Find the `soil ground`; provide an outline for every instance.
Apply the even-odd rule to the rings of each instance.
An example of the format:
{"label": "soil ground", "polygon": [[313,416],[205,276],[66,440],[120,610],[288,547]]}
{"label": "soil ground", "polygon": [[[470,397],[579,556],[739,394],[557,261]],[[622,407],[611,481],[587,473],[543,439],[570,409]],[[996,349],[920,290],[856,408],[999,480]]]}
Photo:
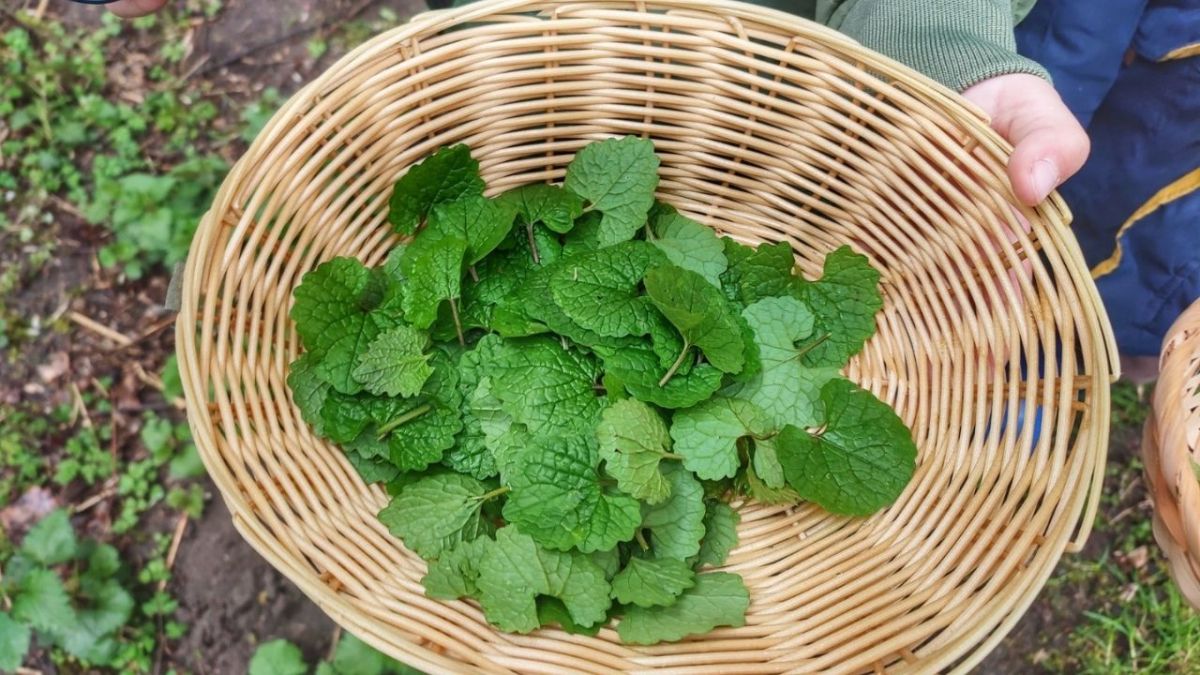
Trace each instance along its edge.
{"label": "soil ground", "polygon": [[[119,349],[100,333],[79,328],[47,334],[21,346],[20,358],[6,361],[0,371],[0,404],[49,407],[72,401],[62,375],[47,378],[46,364],[68,363],[73,381],[112,376],[114,449],[138,433],[138,414],[149,407],[180,420],[180,412],[148,386],[146,374],[157,373],[173,348],[171,314],[161,307],[169,276],[161,269],[136,282],[124,282],[96,263],[96,253],[108,235],[103,229],[89,225],[65,205],[55,211],[56,257],[4,299],[12,313],[23,316],[60,318],[75,311],[116,332],[137,337],[135,344]],[[302,647],[310,661],[328,653],[335,631],[333,624],[292,585],[261,559],[234,530],[227,510],[208,485],[210,500],[202,518],[186,525],[170,586],[180,603],[179,617],[191,630],[171,648],[165,663],[190,673],[242,674],[257,643],[282,636]],[[1085,611],[1105,611],[1130,593],[1129,584],[1163,584],[1145,525],[1150,512],[1137,461],[1137,421],[1135,413],[1114,431],[1106,498],[1096,530],[1084,553],[1064,558],[1050,584],[1015,629],[979,669],[980,673],[1095,672],[1078,653],[1078,631],[1090,621]],[[414,0],[228,0],[217,16],[196,30],[187,62],[193,77],[209,79],[235,102],[252,100],[270,86],[288,95],[369,33],[353,21],[387,7],[402,21],[425,7]],[[15,531],[54,505],[77,503],[89,496],[66,491],[52,495],[49,503],[21,511],[6,510],[17,522],[4,524]],[[50,10],[69,23],[90,25],[96,21],[97,9],[61,3]],[[86,527],[102,537],[111,519],[110,503],[102,499],[89,513]],[[176,522],[151,512],[146,527],[170,532]],[[0,244],[0,269],[20,254]],[[329,50],[313,59],[313,40],[328,41]],[[243,147],[235,143],[219,151],[232,161]],[[136,556],[136,544],[129,537],[116,542]]]}

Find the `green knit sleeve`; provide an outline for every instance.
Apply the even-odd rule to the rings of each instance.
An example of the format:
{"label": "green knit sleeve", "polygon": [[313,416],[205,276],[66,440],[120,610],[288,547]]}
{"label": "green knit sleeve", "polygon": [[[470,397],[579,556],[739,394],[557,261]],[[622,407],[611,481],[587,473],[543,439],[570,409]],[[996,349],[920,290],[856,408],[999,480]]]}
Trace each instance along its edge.
{"label": "green knit sleeve", "polygon": [[816,0],[815,19],[852,37],[864,45],[906,64],[957,91],[961,91],[979,82],[1002,74],[1027,73],[1049,79],[1048,73],[1038,64],[1017,54],[1013,27],[1016,12],[1027,10],[1030,3],[1026,0],[1014,4],[1011,0]]}

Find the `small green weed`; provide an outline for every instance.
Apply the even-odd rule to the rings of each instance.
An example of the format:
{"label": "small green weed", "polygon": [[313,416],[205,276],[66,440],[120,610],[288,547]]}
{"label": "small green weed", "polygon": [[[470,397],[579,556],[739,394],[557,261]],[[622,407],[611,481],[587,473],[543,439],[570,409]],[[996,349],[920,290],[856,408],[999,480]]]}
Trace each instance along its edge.
{"label": "small green weed", "polygon": [[1077,670],[1088,673],[1122,675],[1129,673],[1200,673],[1200,616],[1187,606],[1170,580],[1163,573],[1157,573],[1150,578],[1135,581],[1117,571],[1126,588],[1124,596],[1114,599],[1110,610],[1105,612],[1087,612],[1088,623],[1077,629],[1071,640],[1071,653],[1078,655]]}
{"label": "small green weed", "polygon": [[[0,39],[0,67],[7,83],[0,87],[0,128],[7,130],[0,154],[0,186],[14,201],[0,217],[0,230],[22,231],[46,218],[55,198],[61,198],[90,221],[111,228],[114,239],[99,252],[104,266],[120,268],[128,278],[141,278],[151,266],[182,261],[196,225],[228,167],[220,157],[194,150],[202,141],[215,140],[212,122],[219,114],[218,107],[175,71],[184,55],[184,32],[189,29],[187,7],[184,11],[125,24],[107,16],[101,29],[90,32],[65,28],[62,24],[24,12],[13,13]],[[160,58],[148,71],[150,85],[137,105],[108,96],[110,85],[106,59],[117,56],[114,45],[129,34],[156,26],[163,34]],[[208,15],[220,4],[208,2],[190,9]]]}
{"label": "small green weed", "polygon": [[1113,385],[1111,389],[1112,413],[1113,425],[1140,428],[1145,422],[1150,409],[1149,398],[1152,390],[1122,381]]}
{"label": "small green weed", "polygon": [[[340,639],[331,660],[317,664],[315,675],[422,675],[420,671],[387,657],[352,635],[346,634]],[[249,665],[249,675],[304,675],[311,670],[298,647],[286,640],[279,639],[264,643],[258,647]]]}
{"label": "small green weed", "polygon": [[64,446],[64,456],[58,463],[54,476],[54,482],[62,486],[78,479],[87,485],[92,485],[102,479],[113,475],[116,471],[116,460],[107,447],[107,443],[111,437],[111,430],[106,427],[98,428],[83,426],[67,440]]}
{"label": "small green weed", "polygon": [[161,476],[164,467],[171,479],[182,480],[202,475],[203,469],[191,440],[187,425],[148,414],[144,420],[140,437],[149,457],[131,462],[122,467],[117,484],[117,494],[121,502],[121,513],[112,523],[113,532],[119,534],[131,531],[146,511],[168,496],[168,506],[188,512],[193,517],[199,517],[203,508],[204,492],[197,484],[187,488],[175,486],[169,492]]}
{"label": "small green weed", "polygon": [[252,102],[243,109],[241,115],[242,129],[240,134],[243,141],[249,143],[253,141],[274,113],[283,100],[277,89],[267,88],[262,93],[259,100]]}
{"label": "small green weed", "polygon": [[[149,599],[138,606],[137,589],[129,578],[128,569],[113,546],[78,539],[65,510],[53,511],[30,530],[16,553],[7,557],[0,589],[0,671],[11,671],[19,667],[34,643],[51,649],[51,659],[61,666],[77,663],[70,671],[100,667],[126,672],[147,672],[151,667],[158,621],[174,611],[175,601],[160,590],[149,590]],[[174,633],[181,632],[182,626],[168,620]]]}
{"label": "small green weed", "polygon": [[39,480],[45,471],[45,462],[37,451],[34,439],[46,433],[50,426],[45,418],[30,415],[20,410],[0,406],[0,504],[8,504],[19,494]]}
{"label": "small green weed", "polygon": [[210,203],[214,192],[227,168],[223,160],[209,155],[187,160],[173,167],[163,174],[131,173],[112,180],[102,179],[97,181],[95,197],[84,212],[92,222],[107,222],[117,234],[114,242],[100,250],[99,259],[105,267],[121,266],[129,278],[141,278],[147,266],[162,263],[171,264],[184,260],[197,223]]}

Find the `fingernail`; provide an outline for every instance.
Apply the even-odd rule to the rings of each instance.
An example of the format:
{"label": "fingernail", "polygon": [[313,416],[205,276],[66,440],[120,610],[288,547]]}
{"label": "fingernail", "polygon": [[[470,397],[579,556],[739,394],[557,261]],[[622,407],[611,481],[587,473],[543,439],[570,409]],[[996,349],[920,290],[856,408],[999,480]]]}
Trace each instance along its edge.
{"label": "fingernail", "polygon": [[1059,172],[1057,166],[1052,160],[1046,159],[1041,159],[1034,163],[1031,173],[1034,188],[1039,200],[1046,198],[1057,186],[1059,181]]}

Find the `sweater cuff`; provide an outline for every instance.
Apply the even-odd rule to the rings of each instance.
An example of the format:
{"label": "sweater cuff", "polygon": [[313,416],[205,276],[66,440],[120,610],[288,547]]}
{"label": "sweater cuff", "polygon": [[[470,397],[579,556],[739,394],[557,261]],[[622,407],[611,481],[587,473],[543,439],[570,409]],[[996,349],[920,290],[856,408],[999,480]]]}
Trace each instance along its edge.
{"label": "sweater cuff", "polygon": [[1038,64],[1017,54],[1011,0],[849,0],[838,4],[827,18],[829,25],[856,39],[865,46],[880,52],[917,70],[948,87],[959,92],[983,80],[1003,74],[1026,73],[1050,79],[1047,71]]}
{"label": "sweater cuff", "polygon": [[961,92],[978,83],[997,76],[1018,73],[1031,74],[1050,81],[1050,76],[1047,70],[1039,64],[1010,50],[972,36],[941,35],[927,40],[915,40],[907,42],[890,53],[885,49],[875,48],[956,91]]}

